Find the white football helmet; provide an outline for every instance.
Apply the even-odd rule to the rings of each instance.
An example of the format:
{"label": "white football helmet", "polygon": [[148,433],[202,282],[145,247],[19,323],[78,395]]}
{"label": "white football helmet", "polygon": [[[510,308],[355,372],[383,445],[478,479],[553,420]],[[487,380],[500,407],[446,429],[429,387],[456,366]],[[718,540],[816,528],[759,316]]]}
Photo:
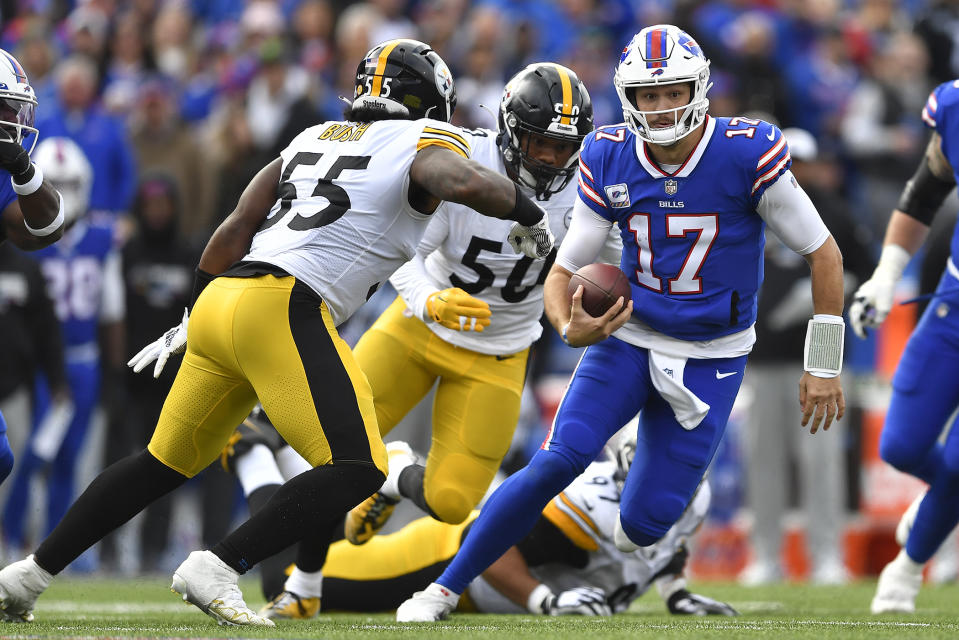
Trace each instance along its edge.
{"label": "white football helmet", "polygon": [[63,137],[51,137],[43,140],[37,147],[33,159],[43,172],[45,180],[49,181],[59,192],[63,200],[65,225],[71,225],[87,213],[93,177],[93,170],[85,154],[73,140]]}
{"label": "white football helmet", "polygon": [[23,68],[15,58],[4,50],[0,49],[0,137],[22,144],[30,133],[34,134],[28,153],[32,152],[37,140],[37,129],[33,127],[37,100]]}
{"label": "white football helmet", "polygon": [[[704,122],[709,103],[706,95],[711,85],[709,81],[709,62],[694,39],[678,27],[670,25],[654,25],[639,31],[624,49],[614,75],[614,85],[622,105],[625,122],[630,130],[642,140],[656,144],[671,144],[688,135]],[[681,83],[692,83],[691,103],[681,108],[658,111],[639,111],[633,100],[633,88],[652,85],[669,85]],[[654,129],[649,126],[647,117],[661,113],[674,113],[675,126]]]}

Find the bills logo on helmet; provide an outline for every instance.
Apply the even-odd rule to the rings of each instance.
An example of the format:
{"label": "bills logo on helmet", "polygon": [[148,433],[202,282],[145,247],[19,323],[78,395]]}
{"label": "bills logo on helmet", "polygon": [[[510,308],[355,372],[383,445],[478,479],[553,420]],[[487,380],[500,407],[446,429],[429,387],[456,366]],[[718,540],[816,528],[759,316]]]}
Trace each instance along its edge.
{"label": "bills logo on helmet", "polygon": [[667,179],[664,183],[664,190],[667,195],[675,195],[678,190],[678,181],[671,179]]}
{"label": "bills logo on helmet", "polygon": [[677,43],[694,56],[703,57],[703,53],[702,50],[693,38],[683,31],[680,31],[680,35]]}
{"label": "bills logo on helmet", "polygon": [[611,206],[613,208],[627,208],[631,204],[627,186],[624,182],[616,185],[605,186],[605,190]]}

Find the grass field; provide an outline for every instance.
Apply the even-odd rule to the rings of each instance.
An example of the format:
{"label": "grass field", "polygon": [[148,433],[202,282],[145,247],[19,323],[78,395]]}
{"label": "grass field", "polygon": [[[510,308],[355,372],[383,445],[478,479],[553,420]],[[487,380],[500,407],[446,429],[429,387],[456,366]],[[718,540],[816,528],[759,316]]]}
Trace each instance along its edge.
{"label": "grass field", "polygon": [[[0,624],[0,637],[69,638],[140,637],[212,638],[240,637],[363,640],[369,638],[466,638],[522,640],[527,638],[572,639],[709,638],[959,638],[959,586],[925,586],[917,602],[918,612],[912,616],[871,616],[867,609],[875,587],[871,580],[844,587],[821,587],[787,584],[773,587],[747,588],[725,583],[698,583],[693,589],[731,603],[743,614],[736,618],[693,618],[669,616],[654,592],[637,601],[629,613],[609,618],[550,618],[526,616],[456,615],[451,621],[432,625],[398,625],[392,615],[324,614],[312,621],[282,623],[276,629],[255,631],[234,627],[220,627],[194,607],[180,603],[177,595],[168,591],[165,577],[131,580],[62,578],[54,583],[37,604],[35,623],[28,625]],[[255,609],[260,606],[258,583],[250,579],[241,585]]]}

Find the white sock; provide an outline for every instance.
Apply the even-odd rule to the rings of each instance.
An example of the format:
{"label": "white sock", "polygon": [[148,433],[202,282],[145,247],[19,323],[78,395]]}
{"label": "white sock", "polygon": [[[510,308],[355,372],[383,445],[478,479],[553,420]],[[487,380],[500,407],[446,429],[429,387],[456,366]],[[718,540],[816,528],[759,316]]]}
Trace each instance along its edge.
{"label": "white sock", "polygon": [[284,590],[294,593],[301,598],[321,597],[323,577],[322,571],[310,573],[302,571],[297,567],[295,567],[284,584]]}
{"label": "white sock", "polygon": [[395,500],[399,500],[403,497],[400,492],[398,482],[402,471],[415,462],[415,457],[408,453],[408,448],[404,446],[389,446],[394,443],[387,443],[387,450],[389,454],[388,473],[387,477],[379,492],[385,496]]}
{"label": "white sock", "polygon": [[276,452],[275,457],[281,473],[284,479],[288,480],[312,468],[312,466],[298,453],[291,447],[287,445]]}
{"label": "white sock", "polygon": [[277,462],[269,448],[262,444],[255,444],[248,453],[238,458],[235,462],[236,474],[242,486],[244,493],[247,497],[258,488],[268,485],[283,484],[284,480],[277,466]]}
{"label": "white sock", "polygon": [[909,557],[904,547],[893,561],[897,563],[905,570],[915,575],[917,574],[921,574],[923,570],[924,564],[916,562]]}

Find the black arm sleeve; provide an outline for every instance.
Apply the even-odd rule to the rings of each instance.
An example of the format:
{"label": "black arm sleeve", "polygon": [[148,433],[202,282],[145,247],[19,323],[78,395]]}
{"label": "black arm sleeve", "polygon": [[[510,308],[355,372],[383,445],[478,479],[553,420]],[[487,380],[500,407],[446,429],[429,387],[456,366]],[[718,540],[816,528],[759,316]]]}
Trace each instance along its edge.
{"label": "black arm sleeve", "polygon": [[927,156],[923,156],[921,163],[915,173],[906,184],[900,197],[897,208],[925,225],[929,226],[943,202],[956,185],[952,180],[943,180],[934,174],[929,167]]}
{"label": "black arm sleeve", "polygon": [[588,551],[577,546],[557,527],[542,515],[529,534],[516,545],[528,565],[533,567],[549,563],[560,563],[579,569],[585,568],[589,560]]}

